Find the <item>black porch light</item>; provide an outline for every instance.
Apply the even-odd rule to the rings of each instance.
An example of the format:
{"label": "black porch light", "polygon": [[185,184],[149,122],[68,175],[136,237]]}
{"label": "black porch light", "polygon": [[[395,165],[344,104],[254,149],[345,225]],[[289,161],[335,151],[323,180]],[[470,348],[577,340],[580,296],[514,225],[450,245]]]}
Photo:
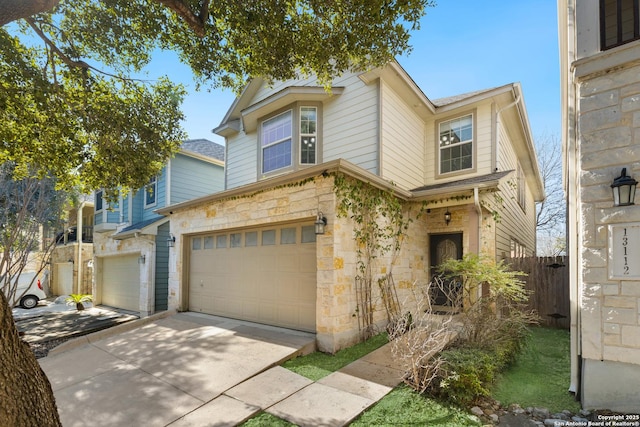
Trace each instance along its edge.
{"label": "black porch light", "polygon": [[169,238],[167,238],[167,247],[171,248],[175,246],[175,242],[176,240],[174,235],[170,234]]}
{"label": "black porch light", "polygon": [[626,168],[622,168],[621,176],[615,178],[611,186],[613,192],[614,202],[614,206],[626,206],[634,204],[636,186],[638,182],[634,179],[626,174]]}
{"label": "black porch light", "polygon": [[447,209],[444,215],[444,219],[447,226],[448,226],[451,220],[451,214],[448,209]]}
{"label": "black porch light", "polygon": [[327,219],[323,215],[321,211],[319,211],[317,215],[317,218],[315,222],[315,233],[316,235],[320,235],[325,233],[325,227],[327,223]]}

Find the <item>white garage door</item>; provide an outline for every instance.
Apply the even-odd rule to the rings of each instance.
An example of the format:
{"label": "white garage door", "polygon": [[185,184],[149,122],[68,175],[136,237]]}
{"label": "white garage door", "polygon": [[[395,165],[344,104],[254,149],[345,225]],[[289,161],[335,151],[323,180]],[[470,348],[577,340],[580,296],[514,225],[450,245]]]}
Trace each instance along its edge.
{"label": "white garage door", "polygon": [[138,262],[138,255],[129,256],[109,257],[103,258],[102,267],[102,304],[123,309],[135,311],[139,311],[140,287],[140,274]]}
{"label": "white garage door", "polygon": [[192,237],[189,282],[189,310],[194,311],[302,330],[315,332],[316,304],[316,238],[313,224],[305,223],[244,230]]}

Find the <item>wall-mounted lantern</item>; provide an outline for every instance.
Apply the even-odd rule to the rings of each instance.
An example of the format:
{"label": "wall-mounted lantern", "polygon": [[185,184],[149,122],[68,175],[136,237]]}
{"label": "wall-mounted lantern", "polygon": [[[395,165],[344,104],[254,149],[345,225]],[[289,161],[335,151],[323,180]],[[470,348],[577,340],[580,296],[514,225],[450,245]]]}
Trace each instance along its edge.
{"label": "wall-mounted lantern", "polygon": [[172,248],[175,246],[175,242],[176,240],[174,235],[170,233],[169,238],[167,238],[167,247]]}
{"label": "wall-mounted lantern", "polygon": [[327,223],[327,219],[323,215],[321,211],[319,211],[317,215],[317,218],[315,222],[315,233],[316,235],[320,235],[325,233],[325,227]]}
{"label": "wall-mounted lantern", "polygon": [[448,226],[451,220],[451,214],[448,209],[447,209],[444,215],[444,219],[447,226]]}
{"label": "wall-mounted lantern", "polygon": [[143,254],[139,256],[138,260],[138,264],[142,265],[145,264],[146,260],[146,255]]}
{"label": "wall-mounted lantern", "polygon": [[613,192],[614,202],[614,206],[625,206],[634,204],[636,186],[638,182],[633,178],[626,175],[626,168],[622,168],[621,176],[615,178],[611,186]]}

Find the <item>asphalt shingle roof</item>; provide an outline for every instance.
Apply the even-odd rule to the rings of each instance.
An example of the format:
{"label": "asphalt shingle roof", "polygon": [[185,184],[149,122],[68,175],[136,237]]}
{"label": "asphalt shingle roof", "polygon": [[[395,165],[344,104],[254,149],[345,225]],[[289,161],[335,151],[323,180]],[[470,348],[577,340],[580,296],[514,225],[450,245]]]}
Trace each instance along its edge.
{"label": "asphalt shingle roof", "polygon": [[226,160],[225,159],[225,147],[212,141],[205,139],[193,139],[184,141],[181,146],[182,149],[196,153],[222,161]]}

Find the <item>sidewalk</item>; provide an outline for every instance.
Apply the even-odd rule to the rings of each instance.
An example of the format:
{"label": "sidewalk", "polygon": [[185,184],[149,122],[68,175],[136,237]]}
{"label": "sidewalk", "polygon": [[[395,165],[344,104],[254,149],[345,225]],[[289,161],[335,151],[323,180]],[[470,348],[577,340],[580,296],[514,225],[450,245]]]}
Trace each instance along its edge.
{"label": "sidewalk", "polygon": [[401,380],[402,372],[392,361],[390,343],[315,383],[278,365],[297,354],[306,354],[315,347],[315,335],[196,313],[164,313],[162,317],[140,319],[70,341],[52,351],[48,357],[39,360],[52,385],[63,425],[67,427],[84,426],[119,426],[126,425],[183,427],[188,426],[235,426],[258,414],[262,410],[301,426],[342,426],[347,424],[393,389]]}
{"label": "sidewalk", "polygon": [[393,361],[390,343],[316,382],[310,380],[279,366],[270,369],[226,391],[220,396],[173,423],[170,427],[196,427],[208,425],[223,426],[233,426],[241,423],[254,416],[262,410],[300,426],[344,426],[351,422],[365,410],[376,403],[400,383],[403,372]]}

